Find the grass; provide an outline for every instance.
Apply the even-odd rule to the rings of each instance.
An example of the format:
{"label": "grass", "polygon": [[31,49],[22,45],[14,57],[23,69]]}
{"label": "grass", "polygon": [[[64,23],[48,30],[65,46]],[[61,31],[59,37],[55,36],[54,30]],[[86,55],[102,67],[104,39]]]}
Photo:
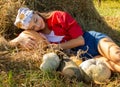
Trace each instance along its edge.
{"label": "grass", "polygon": [[100,14],[102,16],[103,16],[108,23],[112,28],[118,30],[116,31],[120,31],[120,1],[115,1],[109,0],[111,1],[108,0],[107,1],[103,1],[101,2],[101,6],[98,6],[98,2],[94,1],[95,5],[95,6],[97,10]]}
{"label": "grass", "polygon": [[[113,73],[109,83],[99,85],[95,84],[86,84],[82,82],[77,82],[73,80],[72,82],[71,82],[60,76],[61,75],[57,72],[48,73],[46,72],[42,72],[39,68],[40,62],[36,63],[34,60],[36,58],[38,58],[38,56],[34,56],[32,55],[36,55],[35,52],[25,55],[25,53],[23,54],[24,53],[19,54],[19,58],[16,54],[17,53],[17,49],[12,49],[7,55],[7,52],[4,56],[4,54],[1,55],[0,53],[0,87],[120,87],[120,74],[118,73]],[[100,7],[99,7],[97,2],[95,1],[94,1],[96,9],[97,9],[101,16],[105,18],[106,22],[114,29],[118,31],[120,31],[120,2],[110,1],[108,1],[102,2]],[[16,59],[12,60],[10,60],[12,55],[16,57]],[[28,58],[33,59],[33,60],[25,59]],[[22,58],[24,60],[18,60]],[[120,37],[115,37],[118,38]],[[7,50],[9,50],[8,48]]]}
{"label": "grass", "polygon": [[120,15],[120,1],[116,1],[109,0],[105,1],[102,1],[100,6],[99,7],[96,1],[94,2],[95,4],[95,6],[98,11],[101,15],[102,16],[107,16],[116,17],[120,17],[119,13]]}
{"label": "grass", "polygon": [[[120,1],[115,1],[109,0],[103,1],[101,2],[101,6],[100,6],[97,4],[99,3],[94,0],[94,3],[96,8],[100,15],[104,18],[107,23],[112,29],[113,31],[117,31],[117,33],[112,33],[112,31],[110,35],[109,33],[110,38],[111,36],[114,41],[115,39],[115,41],[120,47],[120,40],[119,42],[120,36],[120,14],[119,16],[120,12]],[[108,30],[107,32],[109,32]]]}

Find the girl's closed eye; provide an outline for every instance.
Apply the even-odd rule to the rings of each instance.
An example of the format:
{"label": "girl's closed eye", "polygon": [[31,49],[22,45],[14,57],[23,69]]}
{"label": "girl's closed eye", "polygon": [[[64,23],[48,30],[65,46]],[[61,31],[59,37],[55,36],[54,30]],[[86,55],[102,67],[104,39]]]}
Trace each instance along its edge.
{"label": "girl's closed eye", "polygon": [[31,29],[34,30],[35,26],[32,26]]}

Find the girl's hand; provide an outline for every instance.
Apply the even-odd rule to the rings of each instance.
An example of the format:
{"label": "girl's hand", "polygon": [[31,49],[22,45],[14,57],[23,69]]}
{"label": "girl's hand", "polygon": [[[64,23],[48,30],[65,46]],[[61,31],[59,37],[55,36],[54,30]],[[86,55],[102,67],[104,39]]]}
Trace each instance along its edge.
{"label": "girl's hand", "polygon": [[33,49],[36,45],[35,39],[26,35],[25,37],[19,37],[19,40],[18,41],[20,45],[26,49]]}
{"label": "girl's hand", "polygon": [[21,33],[18,37],[14,39],[9,42],[11,46],[15,46],[19,45],[25,48],[26,49],[31,49],[35,47],[36,45],[36,43],[35,38],[27,34],[23,33]]}

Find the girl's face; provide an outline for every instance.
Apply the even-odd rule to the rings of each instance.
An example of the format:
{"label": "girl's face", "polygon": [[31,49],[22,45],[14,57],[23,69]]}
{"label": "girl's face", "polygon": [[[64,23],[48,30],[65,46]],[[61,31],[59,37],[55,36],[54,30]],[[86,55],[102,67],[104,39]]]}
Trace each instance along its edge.
{"label": "girl's face", "polygon": [[42,17],[37,14],[33,14],[33,16],[31,20],[29,25],[29,29],[36,31],[43,30],[45,27],[45,23]]}

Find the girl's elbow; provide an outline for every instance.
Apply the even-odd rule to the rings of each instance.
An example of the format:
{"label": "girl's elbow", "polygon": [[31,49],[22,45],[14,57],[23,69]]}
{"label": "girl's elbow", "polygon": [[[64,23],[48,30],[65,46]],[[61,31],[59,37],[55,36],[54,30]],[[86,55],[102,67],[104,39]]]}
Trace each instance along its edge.
{"label": "girl's elbow", "polygon": [[80,43],[81,41],[81,45],[84,45],[85,43],[85,41],[83,37],[81,35],[80,39],[81,37]]}
{"label": "girl's elbow", "polygon": [[85,40],[83,39],[82,41],[82,45],[84,45],[85,44]]}

